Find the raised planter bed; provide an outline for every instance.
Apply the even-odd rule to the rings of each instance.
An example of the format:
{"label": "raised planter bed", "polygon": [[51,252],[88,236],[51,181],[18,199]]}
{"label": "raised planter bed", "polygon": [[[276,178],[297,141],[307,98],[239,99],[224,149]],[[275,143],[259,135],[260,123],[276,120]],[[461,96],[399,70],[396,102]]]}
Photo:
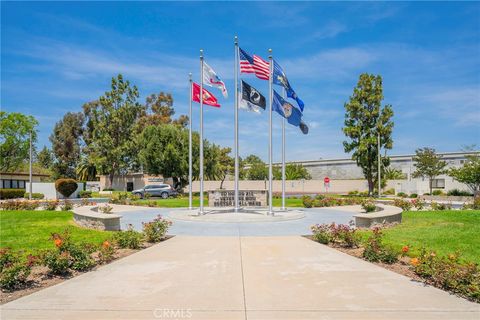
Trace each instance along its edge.
{"label": "raised planter bed", "polygon": [[392,206],[380,204],[377,204],[378,211],[370,213],[363,213],[354,215],[355,221],[355,225],[358,227],[368,228],[375,224],[396,223],[400,223],[402,220],[402,214],[403,210],[400,208]]}
{"label": "raised planter bed", "polygon": [[121,215],[113,214],[106,214],[100,213],[96,211],[97,207],[95,206],[84,206],[73,209],[73,214],[74,222],[81,226],[92,229],[110,231],[120,231],[120,221]]}

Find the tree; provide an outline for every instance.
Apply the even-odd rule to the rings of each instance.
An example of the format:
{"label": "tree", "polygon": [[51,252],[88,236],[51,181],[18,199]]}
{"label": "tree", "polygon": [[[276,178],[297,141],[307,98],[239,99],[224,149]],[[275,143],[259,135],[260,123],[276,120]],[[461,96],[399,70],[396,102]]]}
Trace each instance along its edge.
{"label": "tree", "polygon": [[185,128],[189,121],[188,116],[182,115],[177,119],[172,118],[175,113],[173,106],[173,99],[172,95],[168,93],[161,92],[158,94],[153,94],[149,95],[146,99],[145,108],[145,112],[140,118],[138,122],[136,131],[139,133],[146,127],[152,125],[154,126],[164,124],[173,124],[178,125]]}
{"label": "tree", "polygon": [[268,179],[269,175],[268,168],[264,162],[257,156],[252,154],[248,156],[244,159],[242,164],[245,168],[245,178],[249,180],[263,180]]}
{"label": "tree", "polygon": [[87,122],[85,135],[86,151],[89,156],[89,158],[101,174],[107,174],[109,177],[110,187],[113,183],[114,174],[124,174],[138,165],[138,149],[135,142],[134,135],[134,129],[138,120],[145,112],[145,108],[137,101],[139,96],[138,90],[136,86],[131,86],[129,80],[124,80],[122,74],[112,78],[111,85],[111,90],[107,92],[96,101],[85,104],[83,107]]}
{"label": "tree", "polygon": [[466,184],[471,190],[477,196],[480,191],[480,156],[479,153],[467,156],[467,160],[462,167],[456,168],[452,168],[448,171],[448,175],[452,177],[459,182]]}
{"label": "tree", "polygon": [[217,174],[219,179],[221,180],[220,189],[223,189],[223,184],[225,179],[228,174],[232,174],[234,171],[234,158],[229,155],[231,151],[231,148],[227,147],[223,148],[219,148],[219,155],[217,159],[218,162],[217,167]]}
{"label": "tree", "polygon": [[78,180],[81,181],[96,181],[97,179],[97,171],[95,165],[91,162],[88,159],[84,158],[77,167],[76,170],[76,175]]}
{"label": "tree", "polygon": [[0,111],[0,170],[4,172],[10,172],[15,171],[28,161],[29,157],[30,140],[30,132],[32,132],[32,143],[34,144],[37,139],[37,134],[34,128],[38,125],[38,121],[32,116],[28,116],[21,113]]}
{"label": "tree", "polygon": [[[139,146],[139,159],[145,171],[150,174],[161,175],[164,177],[172,177],[176,185],[183,187],[188,181],[188,131],[171,124],[165,125],[147,126],[137,138],[137,143]],[[192,136],[193,145],[192,150],[193,155],[192,160],[198,163],[198,145],[199,141],[197,133]],[[193,169],[198,168],[198,164],[194,162]],[[199,173],[194,171],[194,176]]]}
{"label": "tree", "polygon": [[83,132],[84,116],[81,112],[77,113],[67,112],[60,121],[56,123],[52,133],[49,139],[52,144],[52,149],[55,159],[53,169],[57,177],[62,177],[75,178],[76,174],[75,170],[80,161],[81,153],[81,141]]}
{"label": "tree", "polygon": [[[353,151],[352,158],[361,169],[368,183],[369,190],[369,194],[372,195],[378,178],[378,157],[379,151],[377,140],[377,135],[380,135],[380,148],[391,150],[393,145],[392,134],[394,124],[392,120],[393,112],[391,105],[381,106],[383,98],[382,77],[379,75],[365,74],[361,74],[358,82],[349,101],[344,105],[346,110],[343,131],[348,139],[343,142],[345,152],[349,153]],[[381,171],[390,164],[389,157],[384,156],[381,161]]]}
{"label": "tree", "polygon": [[[302,164],[288,163],[287,163],[285,167],[285,179],[288,180],[302,180],[300,179],[310,180],[311,176],[307,170]],[[273,171],[274,179],[277,180],[281,180],[282,178],[281,166],[276,166]]]}
{"label": "tree", "polygon": [[445,168],[448,164],[442,159],[441,155],[437,155],[435,149],[426,147],[424,148],[420,148],[415,151],[416,155],[413,157],[414,165],[416,169],[412,176],[416,178],[416,177],[429,178],[429,184],[430,194],[432,194],[432,188],[433,190],[432,182],[437,176],[442,174],[446,172]]}
{"label": "tree", "polygon": [[54,157],[51,150],[45,146],[44,146],[42,150],[37,154],[37,161],[39,165],[46,169],[50,169],[53,167],[54,161]]}
{"label": "tree", "polygon": [[383,176],[385,179],[386,180],[399,180],[404,179],[406,178],[404,173],[399,169],[394,168],[390,167],[387,167],[384,169]]}

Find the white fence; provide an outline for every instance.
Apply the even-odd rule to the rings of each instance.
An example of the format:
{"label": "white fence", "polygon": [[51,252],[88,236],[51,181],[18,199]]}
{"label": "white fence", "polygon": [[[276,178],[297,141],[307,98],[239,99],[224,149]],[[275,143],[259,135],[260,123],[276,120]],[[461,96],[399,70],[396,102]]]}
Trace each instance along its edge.
{"label": "white fence", "polygon": [[[63,195],[62,195],[56,191],[54,183],[49,183],[33,182],[32,185],[32,193],[40,193],[44,194],[45,198],[43,199],[64,199]],[[69,197],[67,198],[70,199],[77,198],[80,191],[83,190],[83,183],[77,183],[77,188],[75,192]],[[26,190],[28,193],[28,184]]]}

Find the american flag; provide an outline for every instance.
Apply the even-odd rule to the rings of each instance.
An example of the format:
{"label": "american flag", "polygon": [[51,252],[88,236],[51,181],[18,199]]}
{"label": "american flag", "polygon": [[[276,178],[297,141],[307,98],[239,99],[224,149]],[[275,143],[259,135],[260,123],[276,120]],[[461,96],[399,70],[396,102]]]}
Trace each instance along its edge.
{"label": "american flag", "polygon": [[253,57],[240,48],[239,47],[240,69],[240,73],[254,73],[260,79],[265,80],[269,80],[270,67],[268,62],[264,60],[260,57],[254,54]]}

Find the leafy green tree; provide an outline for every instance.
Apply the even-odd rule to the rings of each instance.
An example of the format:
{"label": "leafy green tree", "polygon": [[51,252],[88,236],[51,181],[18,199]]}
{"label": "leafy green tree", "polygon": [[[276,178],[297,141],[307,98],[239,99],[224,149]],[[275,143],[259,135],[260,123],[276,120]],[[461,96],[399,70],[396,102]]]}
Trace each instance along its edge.
{"label": "leafy green tree", "polygon": [[56,123],[53,132],[49,138],[52,144],[52,149],[55,159],[53,169],[57,178],[62,177],[75,178],[76,174],[75,170],[80,161],[81,153],[81,141],[83,132],[84,116],[81,112],[77,113],[67,112],[60,121]]}
{"label": "leafy green tree", "polygon": [[[391,150],[393,145],[392,134],[394,124],[392,119],[393,115],[393,110],[390,104],[382,107],[383,94],[382,77],[364,73],[360,75],[357,85],[354,89],[353,94],[345,105],[346,110],[343,131],[348,139],[343,142],[345,152],[349,153],[353,151],[352,158],[362,170],[368,184],[370,196],[373,193],[377,178],[379,149],[377,142],[377,135],[380,134],[380,148]],[[388,157],[384,156],[381,161],[381,171],[389,165],[390,161]]]}
{"label": "leafy green tree", "polygon": [[[161,175],[164,177],[172,177],[176,185],[180,185],[182,187],[188,183],[188,134],[187,130],[171,124],[153,126],[147,126],[137,138],[137,143],[139,147],[139,159],[145,171],[150,174]],[[199,142],[198,135],[194,134],[192,137],[193,144],[192,148],[193,158],[193,176],[198,176],[198,149]]]}
{"label": "leafy green tree", "polygon": [[41,166],[46,169],[50,169],[53,167],[54,161],[54,157],[52,151],[47,147],[45,145],[41,151],[37,153],[37,163]]}
{"label": "leafy green tree", "polygon": [[[285,176],[286,180],[302,180],[300,179],[310,180],[311,176],[306,168],[301,164],[291,163],[287,163],[285,166]],[[277,180],[281,180],[282,178],[281,166],[276,166],[273,171],[274,179]]]}
{"label": "leafy green tree", "polygon": [[269,175],[268,168],[264,162],[257,156],[252,154],[252,155],[247,156],[243,161],[243,165],[245,169],[245,178],[249,180],[263,180],[268,179]]}
{"label": "leafy green tree", "polygon": [[32,116],[28,116],[21,113],[0,111],[0,170],[4,172],[10,172],[15,171],[25,163],[28,162],[29,157],[30,133],[32,131],[32,142],[33,146],[37,140],[37,134],[34,128],[38,125],[38,121]]}
{"label": "leafy green tree", "polygon": [[220,189],[223,189],[223,184],[227,176],[227,175],[235,173],[234,172],[234,158],[229,155],[231,151],[231,148],[229,147],[222,148],[218,147],[219,148],[217,160],[218,162],[216,166],[216,176],[218,180],[219,178],[221,182],[220,187]]}
{"label": "leafy green tree", "polygon": [[136,130],[139,134],[145,127],[152,125],[154,126],[164,124],[173,124],[178,125],[185,128],[189,121],[188,116],[184,115],[180,115],[177,119],[173,119],[175,112],[173,105],[173,99],[172,95],[168,93],[161,92],[158,94],[153,94],[149,95],[146,99],[145,107],[145,111],[138,121]]}
{"label": "leafy green tree", "polygon": [[416,178],[416,177],[429,178],[429,184],[430,194],[432,194],[432,188],[433,190],[432,182],[437,176],[442,174],[446,172],[445,168],[448,164],[443,160],[441,155],[437,155],[435,149],[426,147],[424,148],[420,148],[415,151],[416,155],[413,157],[414,165],[416,169],[412,176]]}
{"label": "leafy green tree", "polygon": [[84,158],[77,167],[76,170],[76,175],[78,180],[81,181],[96,181],[97,179],[97,173],[96,166],[86,158]]}
{"label": "leafy green tree", "polygon": [[448,175],[452,177],[459,182],[466,184],[473,192],[476,195],[478,195],[480,191],[480,154],[471,154],[473,155],[466,156],[467,160],[462,167],[456,168],[452,168],[448,171]]}
{"label": "leafy green tree", "polygon": [[384,171],[383,175],[385,178],[385,180],[398,180],[405,179],[406,177],[404,173],[399,169],[398,169],[391,167],[386,167]]}
{"label": "leafy green tree", "polygon": [[139,94],[136,86],[131,86],[129,80],[124,80],[122,74],[112,78],[111,85],[111,90],[107,92],[96,101],[88,103],[83,106],[85,116],[87,121],[86,126],[86,133],[84,138],[86,145],[86,151],[90,159],[100,173],[108,175],[110,184],[113,185],[113,179],[115,174],[124,174],[133,169],[138,167],[138,149],[135,143],[134,134],[134,129],[138,120],[145,112],[145,107],[141,105],[138,101]]}

